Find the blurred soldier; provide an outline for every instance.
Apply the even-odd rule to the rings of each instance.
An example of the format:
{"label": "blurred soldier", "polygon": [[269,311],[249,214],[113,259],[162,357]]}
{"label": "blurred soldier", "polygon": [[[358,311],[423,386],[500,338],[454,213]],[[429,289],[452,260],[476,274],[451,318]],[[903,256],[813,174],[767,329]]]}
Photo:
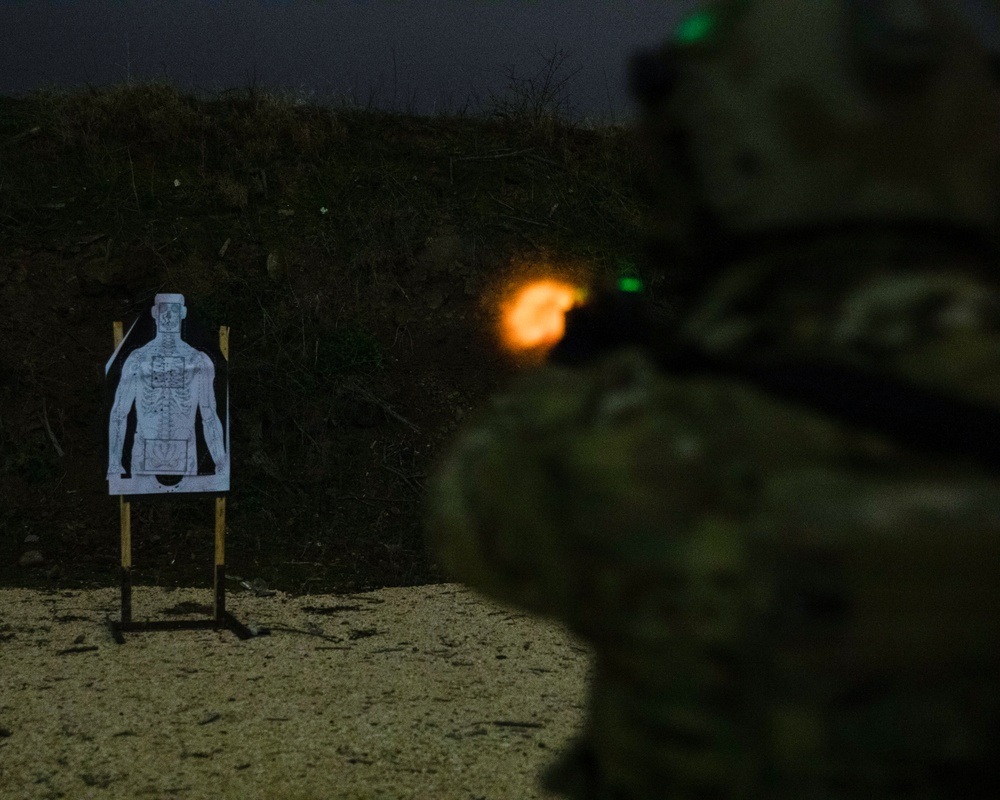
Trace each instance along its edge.
{"label": "blurred soldier", "polygon": [[[1000,473],[972,459],[975,431],[942,455],[916,446],[923,435],[956,422],[941,403],[910,401],[911,439],[863,426],[723,373],[674,375],[656,368],[645,352],[626,348],[576,369],[551,365],[527,374],[471,420],[442,463],[430,487],[428,533],[446,570],[492,598],[556,618],[592,645],[595,659],[586,726],[575,746],[546,775],[547,788],[575,798],[764,798],[778,800],[997,798],[1000,728]],[[650,231],[656,262],[686,306],[680,337],[733,364],[829,363],[917,386],[921,392],[1000,409],[1000,297],[994,236],[1000,214],[1000,94],[983,50],[944,0],[727,0],[686,19],[663,50],[635,61],[632,85],[643,107],[653,186]],[[848,395],[851,414],[881,401],[864,381],[840,381],[827,388]]]}

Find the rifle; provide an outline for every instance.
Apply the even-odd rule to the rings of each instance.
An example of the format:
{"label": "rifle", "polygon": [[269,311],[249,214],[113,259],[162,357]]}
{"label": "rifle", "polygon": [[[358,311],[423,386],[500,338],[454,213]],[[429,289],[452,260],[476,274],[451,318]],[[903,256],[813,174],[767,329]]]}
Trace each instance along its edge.
{"label": "rifle", "polygon": [[594,292],[588,301],[565,312],[565,334],[549,352],[549,362],[571,366],[585,364],[600,355],[627,346],[640,346],[665,374],[680,377],[709,376],[743,381],[784,400],[821,411],[846,423],[885,435],[904,445],[929,454],[969,460],[992,473],[1000,473],[1000,409],[948,395],[904,379],[881,374],[836,361],[790,359],[769,361],[737,360],[709,353],[693,342],[682,340],[676,326],[659,320],[640,284],[620,282],[616,289]]}

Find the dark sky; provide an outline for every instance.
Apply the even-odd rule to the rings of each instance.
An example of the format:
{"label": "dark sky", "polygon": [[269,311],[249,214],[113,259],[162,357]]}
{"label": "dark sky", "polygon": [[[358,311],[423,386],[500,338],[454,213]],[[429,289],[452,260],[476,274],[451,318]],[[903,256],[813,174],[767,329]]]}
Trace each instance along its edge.
{"label": "dark sky", "polygon": [[[43,86],[105,85],[133,78],[164,77],[178,86],[208,90],[248,86],[256,72],[258,85],[302,91],[304,97],[316,99],[346,95],[365,105],[374,91],[376,107],[427,113],[443,108],[457,110],[478,92],[485,102],[490,90],[503,93],[510,64],[519,76],[532,77],[545,67],[545,59],[559,48],[567,57],[557,77],[579,70],[567,83],[565,98],[580,116],[627,121],[634,113],[623,82],[628,53],[663,40],[679,17],[698,4],[692,0],[0,0],[0,94],[14,94]],[[997,0],[953,0],[960,3],[991,46],[998,41]]]}

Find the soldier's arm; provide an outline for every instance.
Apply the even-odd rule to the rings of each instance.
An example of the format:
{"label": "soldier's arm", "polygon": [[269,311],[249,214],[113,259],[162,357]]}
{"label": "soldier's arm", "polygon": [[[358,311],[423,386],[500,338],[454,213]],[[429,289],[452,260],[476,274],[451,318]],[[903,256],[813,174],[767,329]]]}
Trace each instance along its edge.
{"label": "soldier's arm", "polygon": [[200,374],[198,403],[202,419],[205,440],[216,467],[217,472],[223,468],[226,460],[224,431],[217,413],[214,392],[214,366],[211,358],[202,353],[198,356],[200,360]]}
{"label": "soldier's arm", "polygon": [[[578,612],[581,604],[576,592],[578,554],[614,541],[637,535],[632,524],[642,513],[654,514],[672,498],[664,496],[660,459],[646,470],[657,479],[638,480],[631,462],[636,431],[651,412],[644,408],[646,385],[652,378],[652,366],[647,366],[635,380],[602,379],[591,371],[549,367],[525,375],[466,422],[465,430],[450,447],[428,485],[427,534],[445,571],[497,600],[561,618]],[[635,395],[637,421],[594,421],[604,413],[603,405],[632,403]],[[599,520],[590,509],[601,496],[609,507],[621,508],[612,519]],[[584,541],[596,535],[601,541]]]}
{"label": "soldier's arm", "polygon": [[135,351],[126,358],[110,414],[109,429],[109,449],[108,476],[120,474],[123,470],[121,461],[128,414],[137,398],[140,379],[139,357]]}

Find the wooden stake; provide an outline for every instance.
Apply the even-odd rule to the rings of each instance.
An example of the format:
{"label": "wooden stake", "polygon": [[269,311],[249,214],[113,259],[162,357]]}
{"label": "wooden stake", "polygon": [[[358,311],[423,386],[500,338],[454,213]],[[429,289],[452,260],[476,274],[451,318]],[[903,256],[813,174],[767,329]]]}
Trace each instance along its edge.
{"label": "wooden stake", "polygon": [[226,500],[225,496],[216,496],[216,503],[215,526],[215,566],[225,564],[225,530]]}
{"label": "wooden stake", "polygon": [[121,535],[121,566],[127,569],[132,567],[131,546],[130,511],[130,502],[122,495],[120,499]]}
{"label": "wooden stake", "polygon": [[[130,503],[124,495],[120,495],[121,539],[121,567],[127,569],[132,566],[131,553]],[[113,324],[114,345],[116,350],[123,340],[123,323],[116,320]]]}
{"label": "wooden stake", "polygon": [[[121,621],[128,624],[131,620],[131,571],[132,565],[131,542],[131,525],[130,504],[125,495],[120,495],[120,527],[121,549]],[[113,327],[114,346],[116,350],[123,340],[123,323],[115,320]]]}
{"label": "wooden stake", "polygon": [[[225,495],[216,496],[215,512],[215,557],[214,561],[215,601],[215,612],[216,620],[221,620],[225,614],[225,533],[226,499]],[[221,326],[219,330],[219,344],[222,355],[228,362],[229,356],[229,327]]]}
{"label": "wooden stake", "polygon": [[230,330],[228,326],[221,326],[219,330],[219,343],[222,354],[227,361],[229,360],[229,332]]}

